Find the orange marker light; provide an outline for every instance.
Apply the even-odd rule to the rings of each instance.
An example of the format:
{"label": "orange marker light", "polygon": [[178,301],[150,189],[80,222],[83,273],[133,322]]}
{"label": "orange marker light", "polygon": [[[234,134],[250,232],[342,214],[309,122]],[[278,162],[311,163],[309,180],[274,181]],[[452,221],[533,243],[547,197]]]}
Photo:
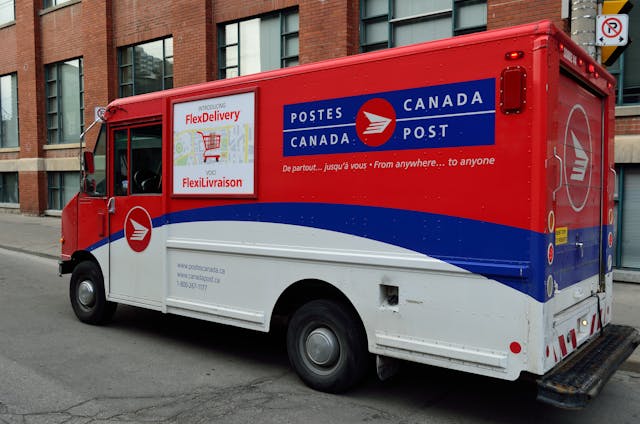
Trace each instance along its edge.
{"label": "orange marker light", "polygon": [[508,60],[515,60],[520,59],[525,56],[523,51],[510,51],[512,52],[508,52],[505,54],[505,58]]}

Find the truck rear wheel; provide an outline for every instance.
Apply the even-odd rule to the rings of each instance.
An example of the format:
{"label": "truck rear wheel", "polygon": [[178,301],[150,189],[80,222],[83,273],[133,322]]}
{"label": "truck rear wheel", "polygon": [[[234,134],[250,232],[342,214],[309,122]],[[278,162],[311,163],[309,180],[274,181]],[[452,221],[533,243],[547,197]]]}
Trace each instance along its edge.
{"label": "truck rear wheel", "polygon": [[83,261],[74,268],[70,282],[70,300],[74,312],[80,321],[90,324],[97,325],[105,324],[111,320],[118,304],[106,300],[104,285],[102,274],[97,264],[91,261]]}
{"label": "truck rear wheel", "polygon": [[303,305],[294,314],[289,324],[287,334],[287,348],[290,361],[300,378],[311,388],[321,391],[333,393],[343,392],[361,381],[366,372],[368,354],[365,334],[361,324],[350,309],[336,302],[325,300],[316,300]]}

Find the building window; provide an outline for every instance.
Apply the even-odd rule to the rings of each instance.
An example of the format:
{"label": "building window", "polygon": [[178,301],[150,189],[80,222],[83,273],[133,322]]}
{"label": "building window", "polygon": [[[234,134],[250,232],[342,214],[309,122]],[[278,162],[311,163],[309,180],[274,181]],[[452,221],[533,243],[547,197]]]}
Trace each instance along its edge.
{"label": "building window", "polygon": [[6,173],[0,173],[0,203],[4,203],[19,204],[18,176],[18,172],[8,172]]}
{"label": "building window", "polygon": [[486,30],[487,16],[487,0],[436,0],[432,1],[414,0],[361,0],[361,50],[364,52],[444,38],[458,35]]}
{"label": "building window", "polygon": [[19,145],[18,130],[18,111],[17,88],[17,74],[13,74],[5,75],[0,77],[0,148],[16,147]]}
{"label": "building window", "polygon": [[70,171],[68,172],[47,172],[48,182],[48,209],[53,210],[62,210],[67,203],[79,192],[79,182],[80,174],[76,171]]}
{"label": "building window", "polygon": [[44,0],[44,4],[43,5],[45,9],[48,8],[60,5],[74,0]]}
{"label": "building window", "polygon": [[15,21],[15,0],[0,0],[0,26]]}
{"label": "building window", "polygon": [[119,48],[118,52],[119,74],[119,96],[124,97],[168,89],[173,87],[173,42],[172,37],[136,45]]}
{"label": "building window", "polygon": [[296,65],[299,63],[299,21],[297,9],[292,9],[251,19],[220,25],[219,30],[219,78],[227,78]]}
{"label": "building window", "polygon": [[84,99],[83,70],[83,61],[81,58],[47,65],[45,69],[46,89],[47,102],[46,106],[47,112],[47,138],[48,144],[79,143],[80,135],[84,129]]}
{"label": "building window", "polygon": [[[607,69],[618,79],[617,88],[617,105],[623,105],[640,104],[640,44],[634,42],[629,45],[619,59],[611,66]],[[640,13],[631,13],[629,16],[629,39],[634,40],[640,40]]]}
{"label": "building window", "polygon": [[623,268],[640,269],[640,214],[637,213],[640,207],[640,166],[635,164],[630,164],[618,168],[618,185],[617,222],[618,227],[617,231],[616,260],[616,266]]}

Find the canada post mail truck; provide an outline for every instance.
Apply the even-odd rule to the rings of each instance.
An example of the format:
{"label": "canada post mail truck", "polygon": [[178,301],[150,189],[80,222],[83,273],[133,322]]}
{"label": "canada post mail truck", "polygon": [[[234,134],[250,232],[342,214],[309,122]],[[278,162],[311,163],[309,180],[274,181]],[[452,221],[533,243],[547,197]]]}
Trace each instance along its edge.
{"label": "canada post mail truck", "polygon": [[392,374],[400,361],[410,361],[513,381],[525,373],[537,378],[539,400],[576,409],[591,399],[640,342],[636,329],[612,324],[612,265],[614,234],[614,78],[550,22],[535,23],[119,99],[108,105],[94,149],[84,153],[81,191],[63,210],[60,274],[70,273],[70,301],[79,320],[98,325],[109,321],[119,303],[266,332],[284,322],[290,363],[305,384],[322,391],[341,392],[359,382],[374,363],[382,379]]}

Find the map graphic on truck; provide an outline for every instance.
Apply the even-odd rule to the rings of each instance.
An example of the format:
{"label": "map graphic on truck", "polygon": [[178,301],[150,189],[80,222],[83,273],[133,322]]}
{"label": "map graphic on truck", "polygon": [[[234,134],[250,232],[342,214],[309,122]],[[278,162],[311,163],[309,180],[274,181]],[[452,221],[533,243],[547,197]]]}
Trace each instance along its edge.
{"label": "map graphic on truck", "polygon": [[211,98],[174,104],[173,129],[173,194],[218,195],[252,195],[254,191],[254,133],[255,129],[254,92]]}

